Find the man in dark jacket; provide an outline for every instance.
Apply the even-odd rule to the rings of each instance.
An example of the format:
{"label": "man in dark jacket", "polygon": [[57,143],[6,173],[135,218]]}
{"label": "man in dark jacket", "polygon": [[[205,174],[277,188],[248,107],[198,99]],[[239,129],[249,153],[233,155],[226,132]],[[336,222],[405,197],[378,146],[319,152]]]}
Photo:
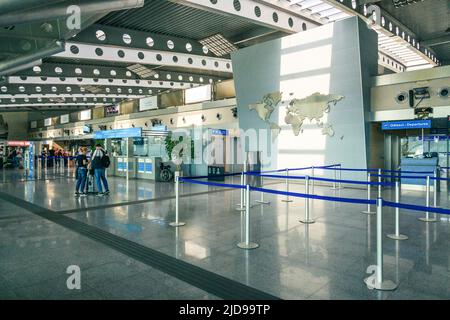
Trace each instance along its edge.
{"label": "man in dark jacket", "polygon": [[[94,171],[94,174],[98,191],[98,196],[104,196],[110,193],[108,184],[105,173],[106,168],[103,165],[102,158],[108,153],[104,150],[100,144],[97,144],[94,152],[91,157],[91,167]],[[105,192],[103,192],[103,186],[105,187]]]}

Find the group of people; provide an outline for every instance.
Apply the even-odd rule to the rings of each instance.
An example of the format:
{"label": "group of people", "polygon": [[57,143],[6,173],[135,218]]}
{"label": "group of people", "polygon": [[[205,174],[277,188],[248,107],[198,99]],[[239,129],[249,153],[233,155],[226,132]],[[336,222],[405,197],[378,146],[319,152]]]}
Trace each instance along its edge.
{"label": "group of people", "polygon": [[[10,149],[7,155],[7,164],[9,164],[11,168],[16,168],[23,169],[23,159],[24,161],[23,149],[19,147],[14,148]],[[3,167],[3,159],[5,151],[3,150],[4,149],[0,150],[0,155],[1,161],[0,159],[1,165],[0,167]]]}
{"label": "group of people", "polygon": [[42,163],[42,167],[46,166],[45,165],[45,161],[43,160],[47,159],[46,163],[47,167],[53,167],[54,164],[57,167],[61,167],[61,158],[63,161],[63,165],[66,166],[68,165],[68,161],[71,154],[69,151],[62,149],[56,149],[50,148],[52,149],[48,150],[44,148],[41,155],[42,159],[43,159]]}
{"label": "group of people", "polygon": [[89,173],[94,176],[98,192],[96,196],[106,196],[110,194],[108,183],[106,176],[106,170],[109,166],[109,157],[106,150],[98,143],[95,147],[95,151],[88,158],[88,148],[84,147],[80,147],[75,160],[76,166],[76,174],[77,180],[75,194],[76,197],[87,195],[87,190],[88,186],[87,182]]}

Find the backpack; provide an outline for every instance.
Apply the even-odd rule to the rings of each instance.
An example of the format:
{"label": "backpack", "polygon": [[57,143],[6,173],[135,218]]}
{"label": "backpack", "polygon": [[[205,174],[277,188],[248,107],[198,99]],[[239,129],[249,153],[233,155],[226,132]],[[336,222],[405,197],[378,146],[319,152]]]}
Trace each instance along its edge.
{"label": "backpack", "polygon": [[110,159],[108,155],[106,154],[105,153],[101,159],[101,163],[102,167],[107,168],[110,166]]}

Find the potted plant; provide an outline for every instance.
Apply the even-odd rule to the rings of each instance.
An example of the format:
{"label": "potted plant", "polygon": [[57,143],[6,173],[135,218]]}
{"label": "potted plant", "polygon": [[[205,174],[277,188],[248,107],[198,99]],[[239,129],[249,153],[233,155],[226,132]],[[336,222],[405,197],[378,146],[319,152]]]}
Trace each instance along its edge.
{"label": "potted plant", "polygon": [[[175,168],[175,176],[182,176],[182,168],[183,160],[185,157],[186,148],[188,147],[188,142],[186,142],[183,136],[179,136],[178,139],[174,139],[170,136],[167,136],[165,140],[165,145],[166,151],[170,161],[174,162]],[[190,140],[190,149],[191,147],[190,154],[192,160],[194,157],[194,141]],[[189,139],[185,139],[188,140],[189,142]]]}

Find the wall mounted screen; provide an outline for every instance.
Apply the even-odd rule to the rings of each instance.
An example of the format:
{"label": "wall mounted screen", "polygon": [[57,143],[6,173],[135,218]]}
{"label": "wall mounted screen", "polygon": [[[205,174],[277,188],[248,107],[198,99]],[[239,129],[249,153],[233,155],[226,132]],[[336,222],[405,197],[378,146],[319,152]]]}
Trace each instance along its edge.
{"label": "wall mounted screen", "polygon": [[118,115],[119,113],[119,105],[113,105],[109,106],[106,106],[105,109],[105,116],[111,116]]}
{"label": "wall mounted screen", "polygon": [[52,124],[52,118],[46,118],[44,121],[44,126],[51,126]]}
{"label": "wall mounted screen", "polygon": [[143,111],[152,110],[158,109],[158,97],[156,96],[151,96],[153,97],[148,97],[140,99],[139,102],[139,111]]}
{"label": "wall mounted screen", "polygon": [[200,102],[205,101],[210,101],[211,99],[211,85],[207,85],[205,86],[197,87],[185,90],[185,103],[187,104]]}
{"label": "wall mounted screen", "polygon": [[80,120],[90,120],[91,118],[91,110],[89,109],[90,110],[85,110],[80,112]]}
{"label": "wall mounted screen", "polygon": [[62,115],[60,118],[60,123],[62,124],[69,123],[69,114],[65,114],[67,115]]}

